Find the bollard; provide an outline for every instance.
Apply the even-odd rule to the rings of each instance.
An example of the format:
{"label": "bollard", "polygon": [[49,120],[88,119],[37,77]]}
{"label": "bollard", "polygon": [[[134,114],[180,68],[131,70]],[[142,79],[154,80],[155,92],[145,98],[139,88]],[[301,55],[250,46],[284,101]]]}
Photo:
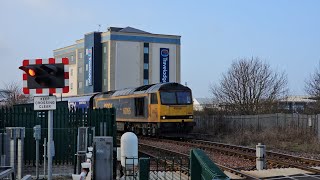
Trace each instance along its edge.
{"label": "bollard", "polygon": [[14,168],[14,174],[17,174],[17,179],[21,179],[23,176],[23,165],[24,161],[23,152],[24,146],[25,128],[23,127],[7,127],[6,130],[10,140],[10,166]]}
{"label": "bollard", "polygon": [[25,130],[24,126],[23,128],[17,128],[16,132],[17,134],[17,177],[18,179],[22,179],[23,177],[23,168],[24,158],[23,154],[24,144]]}
{"label": "bollard", "polygon": [[10,149],[9,147],[10,155],[10,166],[14,168],[15,173],[16,175],[16,136],[15,129],[11,129],[7,128],[7,132],[9,129],[10,145]]}
{"label": "bollard", "polygon": [[261,170],[266,169],[266,146],[261,144],[262,143],[258,143],[258,145],[256,145],[256,166],[257,170]]}

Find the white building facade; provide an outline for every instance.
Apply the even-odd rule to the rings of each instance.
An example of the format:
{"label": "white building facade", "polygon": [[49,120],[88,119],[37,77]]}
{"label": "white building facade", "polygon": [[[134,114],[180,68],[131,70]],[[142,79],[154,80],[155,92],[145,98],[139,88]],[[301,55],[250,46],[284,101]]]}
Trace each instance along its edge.
{"label": "white building facade", "polygon": [[84,39],[80,39],[73,45],[54,50],[54,58],[68,57],[70,62],[70,79],[69,81],[70,91],[66,96],[86,94],[96,92],[107,91],[162,82],[176,82],[180,83],[181,79],[180,40],[181,36],[171,35],[153,34],[129,27],[125,28],[110,27],[107,32],[95,32],[86,34]]}

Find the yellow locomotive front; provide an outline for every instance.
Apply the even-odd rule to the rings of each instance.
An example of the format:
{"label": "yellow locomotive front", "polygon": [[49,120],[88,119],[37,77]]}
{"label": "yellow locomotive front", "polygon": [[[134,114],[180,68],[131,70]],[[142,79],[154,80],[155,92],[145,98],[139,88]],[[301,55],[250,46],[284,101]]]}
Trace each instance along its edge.
{"label": "yellow locomotive front", "polygon": [[[193,128],[194,124],[193,117],[193,109],[192,94],[190,88],[189,88],[177,83],[168,83],[170,84],[165,84],[161,87],[159,89],[157,93],[157,99],[159,99],[156,106],[151,104],[152,108],[151,108],[151,114],[157,114],[158,126],[157,130],[159,134],[173,135],[178,134],[186,134],[190,132]],[[153,99],[151,96],[151,100]]]}

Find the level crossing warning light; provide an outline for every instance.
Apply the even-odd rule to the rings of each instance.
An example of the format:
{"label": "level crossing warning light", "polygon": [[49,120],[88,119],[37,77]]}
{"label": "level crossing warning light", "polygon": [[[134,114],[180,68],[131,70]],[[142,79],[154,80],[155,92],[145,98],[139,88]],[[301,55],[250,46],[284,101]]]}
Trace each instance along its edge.
{"label": "level crossing warning light", "polygon": [[[30,69],[26,69],[28,70],[27,73],[29,75],[32,77],[35,77],[36,73],[34,69],[28,68]],[[20,68],[22,69],[25,67]]]}
{"label": "level crossing warning light", "polygon": [[23,78],[23,90],[24,94],[43,94],[64,93],[69,93],[69,71],[68,66],[69,62],[68,58],[61,58],[57,59],[53,58],[47,59],[39,59],[23,60],[23,65],[18,68],[24,71]]}

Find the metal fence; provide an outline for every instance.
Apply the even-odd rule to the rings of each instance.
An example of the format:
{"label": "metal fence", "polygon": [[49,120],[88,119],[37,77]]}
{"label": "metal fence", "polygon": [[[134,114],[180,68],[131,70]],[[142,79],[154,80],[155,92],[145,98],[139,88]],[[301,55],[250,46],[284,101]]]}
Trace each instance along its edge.
{"label": "metal fence", "polygon": [[[192,149],[190,152],[190,157],[157,157],[133,158],[125,158],[125,166],[122,170],[123,179],[129,179],[152,180],[164,179],[169,180],[196,180],[200,179],[205,180],[219,179],[224,180],[229,180],[228,176],[205,154],[205,152],[199,149]],[[135,166],[136,163],[139,166]]]}
{"label": "metal fence", "polygon": [[[77,149],[76,148],[78,127],[95,127],[95,136],[113,136],[115,143],[116,134],[115,113],[114,109],[98,109],[94,110],[88,109],[78,109],[70,111],[68,108],[58,108],[54,112],[54,125],[53,130],[55,146],[55,157],[54,155],[53,163],[57,165],[62,164],[75,164],[76,159],[75,154]],[[33,137],[33,127],[36,125],[41,125],[41,137],[40,144],[44,144],[44,138],[47,138],[48,130],[47,132],[48,122],[47,111],[35,111],[28,107],[15,107],[13,108],[0,108],[0,131],[4,132],[6,127],[25,127],[25,139],[24,154],[25,164],[35,164],[36,156],[36,143]],[[43,148],[40,148],[40,154],[44,154]],[[4,149],[5,144],[1,143],[1,149]],[[40,164],[42,164],[43,159],[40,157]],[[5,153],[2,150],[1,153]],[[116,143],[114,145],[116,148]]]}
{"label": "metal fence", "polygon": [[289,128],[294,129],[308,133],[313,133],[319,137],[320,137],[320,115],[291,114],[286,114],[279,113],[275,114],[252,115],[230,116],[195,116],[194,119],[196,123],[195,130],[199,130],[204,129],[210,127],[213,133],[220,131],[220,132],[241,131],[245,130],[258,131],[268,130],[276,128],[283,129]]}
{"label": "metal fence", "polygon": [[[164,179],[169,180],[190,180],[190,159],[187,157],[147,157],[143,158],[125,158],[125,167],[121,168],[120,175],[124,177],[123,179],[129,179],[152,180]],[[138,166],[134,166],[134,162],[138,164]]]}

